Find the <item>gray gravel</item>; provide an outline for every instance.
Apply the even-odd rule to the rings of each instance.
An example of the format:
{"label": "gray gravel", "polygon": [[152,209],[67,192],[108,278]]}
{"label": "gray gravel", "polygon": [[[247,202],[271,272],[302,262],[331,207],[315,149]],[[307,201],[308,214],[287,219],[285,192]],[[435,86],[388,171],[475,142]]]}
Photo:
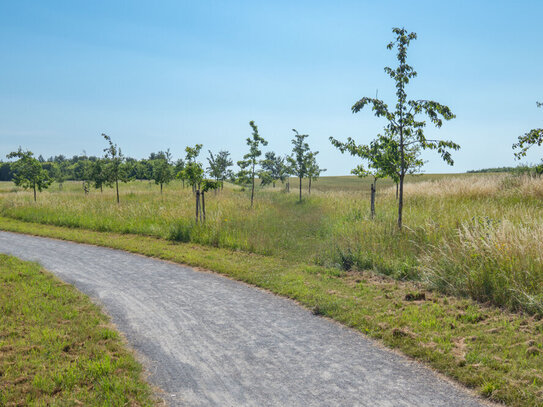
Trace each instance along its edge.
{"label": "gray gravel", "polygon": [[149,372],[149,381],[164,391],[162,395],[170,405],[207,406],[478,406],[486,405],[479,399],[418,364],[390,351],[384,350],[359,333],[323,318],[317,317],[291,301],[221,276],[162,261],[111,249],[4,232],[0,232],[0,251],[27,260],[37,261],[63,280],[74,285],[101,304],[138,354]]}

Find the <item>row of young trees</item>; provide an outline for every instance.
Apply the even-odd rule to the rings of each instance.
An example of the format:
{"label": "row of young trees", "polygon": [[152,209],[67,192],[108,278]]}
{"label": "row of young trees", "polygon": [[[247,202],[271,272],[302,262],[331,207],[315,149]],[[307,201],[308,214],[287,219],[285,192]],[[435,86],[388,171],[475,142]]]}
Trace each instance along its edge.
{"label": "row of young trees", "polygon": [[[423,150],[436,150],[447,164],[453,165],[451,151],[460,149],[459,145],[449,140],[429,139],[423,134],[428,121],[439,129],[444,122],[456,118],[448,107],[432,100],[407,98],[406,87],[418,74],[407,62],[407,51],[410,44],[418,36],[402,28],[393,28],[394,40],[387,45],[388,50],[396,49],[397,68],[384,67],[385,71],[395,83],[396,93],[395,105],[391,108],[380,98],[363,97],[350,108],[355,114],[370,106],[375,115],[386,120],[383,130],[368,144],[359,144],[352,138],[342,141],[330,136],[331,143],[342,152],[359,157],[363,162],[351,171],[358,176],[373,176],[371,200],[372,218],[374,214],[376,181],[381,178],[390,178],[397,184],[398,214],[397,223],[400,230],[403,224],[404,184],[406,175],[419,172],[425,163],[420,157]],[[196,196],[196,218],[205,217],[205,192],[222,186],[226,179],[251,189],[251,206],[253,205],[256,179],[260,179],[261,185],[273,184],[274,188],[277,181],[286,183],[286,190],[290,190],[289,177],[294,176],[299,178],[299,199],[302,200],[302,178],[309,178],[309,194],[312,182],[325,170],[320,169],[316,161],[317,152],[311,152],[306,140],[308,136],[293,129],[294,134],[292,154],[285,157],[278,156],[273,152],[267,152],[262,160],[261,148],[268,143],[259,133],[256,124],[251,120],[252,135],[246,140],[249,150],[237,164],[241,169],[235,174],[229,168],[234,165],[227,151],[220,151],[216,156],[209,152],[207,173],[213,180],[206,180],[203,164],[197,161],[202,145],[198,144],[194,147],[187,147],[185,159],[172,163],[169,150],[150,158],[152,179],[162,187],[176,177],[190,184]],[[84,168],[79,171],[80,179],[92,181],[97,189],[105,185],[116,187],[118,203],[118,182],[130,179],[130,161],[124,158],[120,150],[106,134],[102,135],[108,143],[104,159],[87,160],[89,169]],[[34,158],[31,153],[20,150],[7,156],[19,160],[13,164],[16,184],[33,189],[35,199],[36,192],[48,187],[51,181],[51,173],[45,170],[39,160]],[[517,159],[524,157],[531,146],[543,144],[543,129],[534,129],[517,139],[512,148],[520,150],[515,153]]]}
{"label": "row of young trees", "polygon": [[[204,193],[210,190],[222,188],[226,180],[245,187],[251,187],[251,207],[254,201],[255,179],[260,179],[260,186],[272,184],[275,188],[276,181],[286,184],[289,191],[289,177],[294,175],[300,178],[300,200],[302,199],[301,190],[301,180],[305,177],[309,177],[309,194],[312,182],[325,170],[319,168],[315,158],[318,152],[311,152],[307,143],[300,143],[307,135],[296,134],[292,156],[282,157],[271,151],[266,153],[264,159],[260,159],[262,152],[259,147],[268,143],[259,135],[257,125],[251,120],[252,136],[246,140],[250,151],[237,163],[240,169],[236,174],[232,170],[233,162],[228,151],[219,151],[216,155],[209,151],[208,164],[207,168],[198,160],[203,144],[197,144],[193,147],[189,146],[185,148],[185,158],[173,162],[169,149],[151,154],[148,160],[137,161],[124,156],[119,146],[107,134],[101,134],[107,143],[103,158],[80,156],[75,156],[70,161],[61,156],[57,156],[46,161],[41,157],[36,159],[32,152],[20,149],[7,155],[8,159],[18,159],[9,163],[9,173],[15,184],[34,191],[34,200],[36,200],[36,192],[48,188],[55,180],[61,189],[64,181],[69,179],[82,181],[84,192],[88,193],[91,186],[102,191],[104,187],[115,187],[117,204],[119,200],[119,183],[135,179],[150,179],[159,185],[162,195],[164,185],[177,178],[191,187],[198,199],[196,205],[197,218],[201,217],[205,218],[205,202]],[[206,180],[206,174],[211,178]]]}

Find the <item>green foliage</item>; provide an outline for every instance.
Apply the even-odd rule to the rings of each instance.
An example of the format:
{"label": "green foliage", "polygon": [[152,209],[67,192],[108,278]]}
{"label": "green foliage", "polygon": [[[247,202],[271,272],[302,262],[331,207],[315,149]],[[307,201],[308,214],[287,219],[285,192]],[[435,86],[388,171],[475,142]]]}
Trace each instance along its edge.
{"label": "green foliage", "polygon": [[291,166],[293,175],[299,178],[304,178],[307,174],[307,165],[309,160],[309,156],[310,152],[308,143],[304,140],[309,136],[305,134],[300,134],[296,129],[292,129],[296,136],[290,141],[293,145],[292,155],[286,158]]}
{"label": "green foliage", "polygon": [[256,171],[256,166],[260,164],[259,158],[262,154],[260,146],[265,146],[269,143],[264,138],[259,135],[258,128],[253,120],[249,122],[252,129],[252,135],[246,139],[246,142],[249,147],[249,152],[243,156],[243,160],[238,161],[237,163],[240,168],[240,170],[236,176],[237,183],[241,185],[247,185],[251,184],[251,207],[253,206],[254,194],[254,187]]}
{"label": "green foliage", "polygon": [[[517,149],[520,150],[514,153],[516,159],[520,159],[526,156],[527,152],[529,148],[535,145],[540,146],[543,144],[543,129],[541,128],[531,129],[528,133],[518,137],[517,143],[513,144],[513,150]],[[536,172],[540,174],[543,173],[543,164],[536,169]],[[538,107],[542,107],[543,103],[536,102]]]}
{"label": "green foliage", "polygon": [[10,165],[14,175],[14,181],[15,185],[23,187],[25,189],[33,189],[34,193],[34,200],[36,200],[36,190],[41,191],[44,189],[48,188],[52,181],[47,171],[43,168],[41,163],[33,157],[33,153],[30,151],[24,151],[19,147],[18,151],[9,153],[6,157],[10,159],[17,158],[19,159]]}
{"label": "green foliage", "polygon": [[169,149],[165,152],[159,152],[156,158],[150,159],[152,170],[152,179],[154,180],[155,184],[160,185],[160,190],[162,194],[163,184],[169,184],[172,180],[174,176],[173,171],[171,164],[171,155]]}
{"label": "green foliage", "polygon": [[185,161],[179,159],[176,164],[177,176],[180,179],[184,182],[186,181],[193,189],[193,192],[199,186],[203,179],[204,173],[203,165],[195,160],[199,155],[203,144],[196,144],[194,147],[188,146],[185,149],[186,154]]}
{"label": "green foliage", "polygon": [[275,186],[275,181],[281,181],[282,184],[288,178],[289,174],[289,168],[285,162],[285,158],[279,156],[274,152],[270,151],[265,153],[265,158],[261,162],[261,166],[263,171],[259,174],[261,181],[261,185],[267,185],[272,184]]}
{"label": "green foliage", "polygon": [[178,174],[178,178],[179,178],[187,182],[191,186],[195,188],[200,185],[202,181],[204,176],[204,172],[202,164],[198,162],[194,161],[187,161],[182,171]]}
{"label": "green foliage", "polygon": [[209,166],[207,170],[210,176],[216,180],[223,182],[233,177],[233,172],[228,168],[233,166],[233,162],[230,158],[230,153],[227,151],[220,151],[215,157],[212,152],[208,150],[210,156],[208,158]]}
{"label": "green foliage", "polygon": [[311,180],[316,180],[319,178],[320,174],[328,170],[324,169],[321,169],[318,164],[316,160],[316,156],[319,152],[312,152],[309,157],[306,170],[307,170],[307,177]]}
{"label": "green foliage", "polygon": [[92,163],[91,172],[91,179],[93,182],[95,188],[102,190],[104,186],[105,186],[107,182],[107,178],[108,174],[106,172],[106,161],[102,159],[98,159]]}
{"label": "green foliage", "polygon": [[130,181],[130,164],[126,164],[126,160],[117,144],[114,144],[109,136],[103,133],[102,132],[102,137],[108,142],[108,147],[104,149],[105,155],[105,160],[106,164],[104,168],[104,172],[105,184],[110,187],[115,186],[116,190],[116,198],[118,204],[120,202],[118,185],[119,181],[126,182]]}
{"label": "green foliage", "polygon": [[299,178],[299,200],[301,203],[302,197],[302,178],[309,176],[309,167],[312,167],[313,173],[313,179],[320,174],[315,158],[318,152],[311,152],[308,143],[304,140],[309,136],[300,134],[296,129],[292,129],[296,136],[291,141],[293,145],[292,155],[287,157],[288,162],[290,167],[288,171],[293,175]]}
{"label": "green foliage", "polygon": [[219,181],[217,181],[205,179],[204,181],[203,179],[201,186],[201,190],[202,192],[206,192],[220,188],[221,184]]}
{"label": "green foliage", "polygon": [[[401,159],[397,143],[391,138],[378,135],[376,140],[371,141],[369,145],[358,145],[353,139],[349,137],[346,142],[342,142],[330,136],[331,143],[343,153],[348,152],[353,156],[357,156],[368,163],[366,168],[361,164],[351,171],[351,173],[360,177],[372,176],[376,179],[389,178],[395,182],[399,182],[399,176],[396,170],[399,168]],[[412,168],[413,173],[422,165],[422,161],[418,160],[418,164],[416,163],[417,159],[414,158]]]}
{"label": "green foliage", "polygon": [[201,150],[203,146],[202,144],[197,144],[193,147],[188,146],[185,148],[186,156],[186,161],[189,162],[194,162],[199,155]]}

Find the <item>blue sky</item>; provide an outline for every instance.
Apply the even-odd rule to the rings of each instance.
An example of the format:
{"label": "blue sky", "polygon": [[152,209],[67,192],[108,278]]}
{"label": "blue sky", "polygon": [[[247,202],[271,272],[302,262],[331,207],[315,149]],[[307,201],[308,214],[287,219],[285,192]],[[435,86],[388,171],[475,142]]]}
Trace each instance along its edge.
{"label": "blue sky", "polygon": [[[419,39],[411,44],[408,61],[419,74],[408,90],[410,97],[432,99],[448,105],[458,117],[438,130],[428,127],[427,136],[456,140],[463,148],[454,154],[455,167],[446,166],[435,153],[425,154],[427,172],[462,172],[470,169],[515,164],[511,147],[519,135],[534,127],[543,127],[543,109],[537,109],[535,101],[543,101],[543,47],[540,24],[543,13],[543,1],[334,1],[73,1],[0,1],[0,153],[2,157],[20,145],[46,157],[57,153],[101,155],[105,145],[99,134],[106,131],[127,155],[139,158],[170,147],[175,159],[183,155],[184,146],[203,142],[205,152],[228,149],[237,161],[245,152],[245,139],[250,133],[249,120],[255,120],[270,149],[283,154],[291,150],[292,127],[308,135],[311,148],[320,151],[320,164],[332,175],[347,174],[358,162],[332,148],[327,137],[345,138],[349,136],[361,142],[369,142],[385,123],[367,111],[353,115],[349,108],[362,96],[374,96],[378,88],[379,97],[392,104],[394,96],[393,82],[385,74],[382,67],[395,65],[394,53],[385,49],[396,25],[418,33]],[[543,155],[543,148],[534,149],[525,161],[536,163]]]}

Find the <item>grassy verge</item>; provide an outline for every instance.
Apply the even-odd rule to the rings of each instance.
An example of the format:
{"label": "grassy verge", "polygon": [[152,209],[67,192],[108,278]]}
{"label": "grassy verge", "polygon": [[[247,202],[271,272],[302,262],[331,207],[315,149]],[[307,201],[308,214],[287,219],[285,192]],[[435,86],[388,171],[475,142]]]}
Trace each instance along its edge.
{"label": "grassy verge", "polygon": [[314,265],[293,262],[285,259],[198,245],[191,243],[177,244],[158,238],[127,234],[116,234],[28,223],[0,217],[0,229],[105,246],[209,269],[294,299],[318,314],[327,316],[354,328],[433,367],[464,384],[475,389],[483,396],[515,406],[543,406],[543,321],[531,317],[504,311],[494,307],[486,307],[471,300],[447,296],[422,290],[417,284],[378,277],[369,272],[346,272]]}
{"label": "grassy verge", "polygon": [[71,405],[146,406],[156,405],[149,387],[141,378],[141,368],[116,332],[108,324],[108,318],[85,296],[72,287],[58,280],[35,264],[26,262],[4,255],[0,255],[0,406],[47,405]]}

